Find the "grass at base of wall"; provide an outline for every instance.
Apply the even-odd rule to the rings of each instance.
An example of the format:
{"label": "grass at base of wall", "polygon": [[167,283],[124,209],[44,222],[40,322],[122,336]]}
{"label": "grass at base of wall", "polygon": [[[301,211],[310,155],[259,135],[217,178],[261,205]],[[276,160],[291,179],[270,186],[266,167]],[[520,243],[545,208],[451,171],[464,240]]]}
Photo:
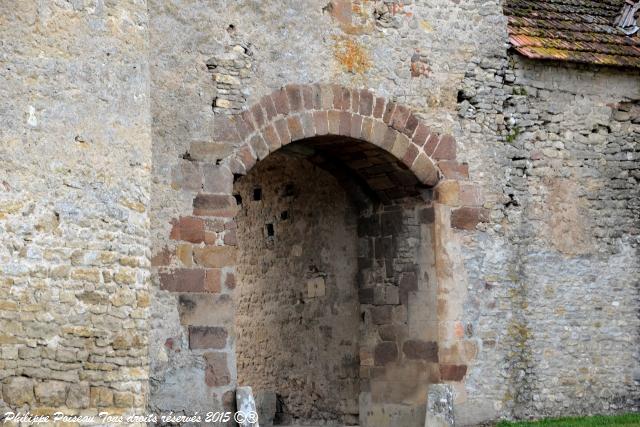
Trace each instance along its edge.
{"label": "grass at base of wall", "polygon": [[612,426],[640,427],[640,413],[613,416],[571,417],[539,420],[535,421],[503,421],[497,424],[496,427],[589,427]]}

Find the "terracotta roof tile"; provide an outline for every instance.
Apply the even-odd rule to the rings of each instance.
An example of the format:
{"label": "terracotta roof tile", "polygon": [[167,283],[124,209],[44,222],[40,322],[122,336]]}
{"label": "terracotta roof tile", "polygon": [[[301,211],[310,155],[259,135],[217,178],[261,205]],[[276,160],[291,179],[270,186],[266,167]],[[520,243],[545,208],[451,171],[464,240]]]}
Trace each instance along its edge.
{"label": "terracotta roof tile", "polygon": [[613,24],[628,0],[604,0],[594,1],[572,0],[543,0],[539,1],[519,0],[506,0],[504,7],[505,14],[508,18],[508,29],[511,44],[516,51],[530,58],[572,61],[576,62],[640,68],[640,32],[628,37]]}

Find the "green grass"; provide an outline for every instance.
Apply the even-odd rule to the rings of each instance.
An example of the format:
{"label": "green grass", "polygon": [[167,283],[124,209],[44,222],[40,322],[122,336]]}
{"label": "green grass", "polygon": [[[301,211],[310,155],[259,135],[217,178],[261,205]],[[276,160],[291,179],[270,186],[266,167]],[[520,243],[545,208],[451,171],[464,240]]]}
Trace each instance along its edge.
{"label": "green grass", "polygon": [[610,416],[574,417],[538,420],[539,421],[519,421],[511,422],[503,421],[497,424],[496,427],[533,427],[537,426],[544,427],[589,427],[612,426],[640,427],[640,414],[624,414],[626,415]]}

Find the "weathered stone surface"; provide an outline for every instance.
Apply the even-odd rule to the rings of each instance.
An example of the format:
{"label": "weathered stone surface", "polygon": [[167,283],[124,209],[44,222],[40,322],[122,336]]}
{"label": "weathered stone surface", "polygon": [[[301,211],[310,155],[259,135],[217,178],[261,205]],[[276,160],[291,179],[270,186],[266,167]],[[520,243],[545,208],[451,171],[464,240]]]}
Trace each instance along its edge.
{"label": "weathered stone surface", "polygon": [[34,403],[34,382],[31,378],[21,377],[12,377],[2,385],[2,394],[4,401],[10,405],[14,405],[18,407],[25,404],[29,405]]}
{"label": "weathered stone surface", "polygon": [[35,385],[35,395],[38,402],[44,405],[55,407],[64,404],[67,398],[67,389],[69,385],[67,383],[59,381],[46,381]]}
{"label": "weathered stone surface", "polygon": [[204,357],[206,366],[205,371],[205,383],[210,387],[218,387],[227,385],[231,382],[231,377],[228,366],[226,353],[218,352],[212,352],[208,353],[204,353]]}
{"label": "weathered stone surface", "polygon": [[256,403],[254,399],[251,387],[244,386],[246,387],[238,387],[236,391],[236,399],[237,411],[243,414],[243,418],[239,424],[240,427],[259,427],[260,423],[256,416],[258,412],[257,411]]}
{"label": "weathered stone surface", "polygon": [[446,384],[431,384],[428,389],[426,419],[423,427],[451,427],[455,426],[454,409],[454,399],[453,386]]}
{"label": "weathered stone surface", "polygon": [[277,409],[277,396],[275,392],[271,390],[261,390],[254,392],[257,411],[259,418],[259,422],[262,427],[272,427],[273,425]]}
{"label": "weathered stone surface", "polygon": [[228,334],[226,329],[221,327],[197,326],[189,326],[189,349],[222,349],[226,346]]}

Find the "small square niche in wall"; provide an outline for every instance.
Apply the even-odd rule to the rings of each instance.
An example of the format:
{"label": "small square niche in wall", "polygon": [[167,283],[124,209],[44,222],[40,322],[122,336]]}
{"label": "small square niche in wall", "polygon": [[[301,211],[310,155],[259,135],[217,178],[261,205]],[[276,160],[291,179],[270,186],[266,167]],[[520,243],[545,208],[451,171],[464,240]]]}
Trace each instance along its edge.
{"label": "small square niche in wall", "polygon": [[266,235],[269,239],[269,237],[274,237],[275,233],[274,226],[272,223],[269,223],[265,225]]}
{"label": "small square niche in wall", "polygon": [[253,200],[256,201],[260,201],[262,198],[262,189],[260,188],[254,188],[253,193]]}

